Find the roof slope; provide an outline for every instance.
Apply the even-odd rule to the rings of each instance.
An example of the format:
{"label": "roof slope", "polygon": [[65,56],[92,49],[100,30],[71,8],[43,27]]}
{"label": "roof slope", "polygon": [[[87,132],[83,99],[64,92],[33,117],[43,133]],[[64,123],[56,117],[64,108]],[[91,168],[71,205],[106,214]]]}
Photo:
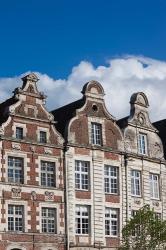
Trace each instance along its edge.
{"label": "roof slope", "polygon": [[65,130],[66,126],[72,117],[74,117],[75,114],[77,109],[81,108],[84,104],[85,103],[85,99],[83,96],[83,98],[69,104],[61,107],[50,112],[53,114],[54,118],[54,119],[57,123],[55,125],[58,131],[64,136],[65,136]]}
{"label": "roof slope", "polygon": [[161,138],[163,145],[164,151],[164,155],[166,159],[166,119],[164,119],[153,123],[154,126],[158,129],[160,138]]}

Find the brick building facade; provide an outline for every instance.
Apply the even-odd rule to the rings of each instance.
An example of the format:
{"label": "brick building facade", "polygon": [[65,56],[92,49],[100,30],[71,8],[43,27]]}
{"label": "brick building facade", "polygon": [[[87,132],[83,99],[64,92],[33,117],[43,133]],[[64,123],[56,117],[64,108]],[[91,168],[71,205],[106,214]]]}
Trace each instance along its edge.
{"label": "brick building facade", "polygon": [[1,167],[0,176],[1,181],[0,184],[0,212],[0,235],[1,239],[0,244],[0,250],[7,250],[15,249],[28,250],[47,250],[64,249],[65,231],[64,226],[65,222],[64,203],[63,161],[63,140],[60,134],[56,130],[54,126],[53,116],[47,112],[44,106],[45,96],[37,90],[36,82],[38,81],[36,75],[30,74],[22,79],[23,83],[22,87],[15,89],[13,97],[0,104],[1,124],[0,130],[1,134],[0,148],[1,147],[0,163]]}
{"label": "brick building facade", "polygon": [[126,221],[140,208],[145,204],[149,204],[161,218],[166,219],[166,180],[165,161],[163,153],[163,146],[157,130],[150,121],[148,113],[148,101],[146,96],[142,93],[133,94],[130,101],[131,107],[130,115],[116,122],[115,118],[107,111],[104,100],[104,91],[100,83],[91,81],[84,85],[82,91],[83,97],[79,100],[57,109],[49,113],[44,106],[46,96],[37,89],[37,77],[32,73],[22,78],[23,82],[22,87],[15,89],[13,97],[0,104],[0,148],[0,162],[1,166],[0,177],[0,222],[0,250],[58,250],[71,249],[75,250],[94,249],[117,249],[121,239],[121,230]]}

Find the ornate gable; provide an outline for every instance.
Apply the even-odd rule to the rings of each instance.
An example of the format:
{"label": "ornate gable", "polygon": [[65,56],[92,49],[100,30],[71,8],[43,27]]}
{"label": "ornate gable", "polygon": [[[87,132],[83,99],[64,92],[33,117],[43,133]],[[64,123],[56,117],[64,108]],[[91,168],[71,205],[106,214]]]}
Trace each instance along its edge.
{"label": "ornate gable", "polygon": [[146,96],[143,92],[137,92],[139,93],[135,93],[131,96],[130,103],[131,105],[130,116],[128,120],[128,122],[133,124],[133,125],[142,127],[153,130],[156,130],[152,124],[150,120],[148,110],[149,104],[148,100]]}

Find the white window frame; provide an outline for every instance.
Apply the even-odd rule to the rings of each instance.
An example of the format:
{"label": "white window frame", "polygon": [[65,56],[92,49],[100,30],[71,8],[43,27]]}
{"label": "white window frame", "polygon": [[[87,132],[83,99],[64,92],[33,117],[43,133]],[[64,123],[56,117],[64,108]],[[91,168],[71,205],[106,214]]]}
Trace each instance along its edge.
{"label": "white window frame", "polygon": [[[25,218],[24,215],[24,206],[19,204],[8,204],[8,225],[7,225],[9,233],[10,232],[23,232],[25,231],[24,218]],[[17,230],[16,227],[17,221],[18,219],[22,219],[22,230]],[[12,218],[13,219],[13,223],[14,229],[12,230],[9,229],[9,218]],[[12,206],[14,210],[14,213],[11,215],[9,215],[9,206]],[[16,207],[20,207],[22,211],[21,212],[23,213],[19,214],[16,214]]]}
{"label": "white window frame", "polygon": [[[50,142],[50,135],[49,128],[45,127],[38,127],[36,132],[37,134],[37,140],[39,143],[46,144]],[[44,143],[40,142],[40,132],[46,132],[46,143],[42,142]]]}
{"label": "white window frame", "polygon": [[[86,205],[76,205],[75,210],[75,227],[76,235],[89,235],[90,233],[91,226],[90,217],[91,219],[90,214],[90,206]],[[89,221],[87,222],[89,223],[85,223],[85,220]],[[80,228],[78,228],[78,225],[80,225]],[[83,213],[87,213],[87,215],[86,215]],[[84,226],[87,225],[87,227]],[[78,222],[79,220],[79,224]],[[87,233],[86,231],[87,229]]]}
{"label": "white window frame", "polygon": [[[27,132],[26,124],[20,123],[14,123],[12,127],[12,131],[14,131],[13,137],[17,139],[16,136],[16,127],[24,129],[23,130],[23,140],[26,136]],[[19,138],[18,140],[20,140]]]}
{"label": "white window frame", "polygon": [[[19,126],[16,126],[16,139],[21,140],[25,139],[24,138],[24,128]],[[19,129],[19,133],[17,133],[18,131]],[[20,132],[21,130],[21,133]],[[19,136],[18,137],[18,135],[19,135]],[[20,136],[21,135],[21,138]]]}
{"label": "white window frame", "polygon": [[116,194],[116,196],[119,192],[119,168],[116,166],[114,166],[106,164],[104,166],[104,183],[105,193],[108,194]]}
{"label": "white window frame", "polygon": [[91,122],[91,143],[94,145],[102,146],[102,124],[100,123],[95,122]]}
{"label": "white window frame", "polygon": [[[106,207],[105,210],[105,236],[118,237],[119,235],[119,229],[120,225],[119,216],[119,208],[112,208]],[[108,227],[108,231],[110,232],[107,232],[107,225]],[[113,228],[114,226],[114,230]],[[113,233],[114,232],[116,233]]]}
{"label": "white window frame", "polygon": [[[78,190],[88,191],[90,187],[90,162],[88,161],[79,160],[75,160],[75,189]],[[87,171],[84,170],[88,169],[87,170]]]}
{"label": "white window frame", "polygon": [[156,199],[159,200],[160,196],[159,180],[159,176],[158,174],[150,173],[149,177],[150,183],[150,191],[151,197],[152,199]]}
{"label": "white window frame", "polygon": [[143,155],[147,155],[147,135],[143,133],[140,132],[138,135],[138,150],[139,154]]}
{"label": "white window frame", "polygon": [[[57,211],[56,207],[42,206],[41,209],[41,233],[50,234],[57,234]],[[53,232],[49,232],[49,222],[51,219],[54,220],[54,230]],[[49,217],[48,215],[48,211],[49,209],[52,210],[54,210],[54,215],[53,217]],[[46,221],[46,231],[43,231],[43,222],[44,218]],[[42,213],[43,213],[43,209],[46,209],[46,213],[47,215],[45,218]]]}
{"label": "white window frame", "polygon": [[[50,187],[50,188],[54,187],[52,188],[56,187],[56,165],[55,161],[51,162],[53,161],[45,160],[41,160],[40,163],[40,182],[41,186],[46,187]],[[51,172],[52,171],[46,171],[48,170],[44,171],[42,169],[42,162],[45,163],[49,163],[54,164],[54,171],[53,175]],[[51,173],[53,176],[54,178],[54,185],[48,185],[48,178]],[[46,185],[43,185],[42,182],[42,175],[44,172],[46,176],[45,177],[46,181]],[[47,165],[46,168],[48,167]]]}
{"label": "white window frame", "polygon": [[[7,159],[8,163],[8,169],[7,174],[8,178],[8,182],[12,183],[23,184],[24,184],[25,180],[24,179],[24,158],[18,156],[8,155]],[[17,167],[14,163],[13,167],[9,167],[9,158],[14,158],[15,160],[17,159],[21,159],[22,163],[22,168],[21,166],[22,174],[22,181],[19,182],[15,181],[16,177],[15,178],[16,172],[18,169],[19,171],[19,167]],[[13,180],[12,182],[9,178],[9,169],[12,169],[13,171]]]}
{"label": "white window frame", "polygon": [[[141,197],[141,190],[142,192],[141,187],[141,171],[133,169],[131,169],[131,195],[134,196]],[[138,177],[137,175],[138,173]]]}

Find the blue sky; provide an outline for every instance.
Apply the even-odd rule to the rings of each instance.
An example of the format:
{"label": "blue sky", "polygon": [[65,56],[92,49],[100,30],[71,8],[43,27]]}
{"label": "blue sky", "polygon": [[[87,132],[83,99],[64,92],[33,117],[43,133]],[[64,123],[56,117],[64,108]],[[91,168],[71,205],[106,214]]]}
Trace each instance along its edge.
{"label": "blue sky", "polygon": [[47,74],[51,77],[56,78],[64,78],[68,76],[74,66],[79,64],[83,59],[92,62],[94,66],[105,65],[110,58],[122,56],[127,54],[134,55],[141,55],[161,60],[166,60],[166,0],[65,0],[4,0],[0,4],[0,77],[5,77],[14,76],[29,71],[36,71]]}
{"label": "blue sky", "polygon": [[77,99],[81,97],[80,91],[84,83],[93,79],[99,81],[104,87],[106,94],[105,99],[108,110],[118,119],[129,114],[129,104],[130,97],[134,92],[143,91],[149,99],[150,105],[150,115],[153,121],[166,118],[166,97],[165,99],[166,88],[166,0],[5,0],[1,0],[0,6],[0,102],[11,96],[12,92],[15,87],[21,86],[21,77],[29,72],[35,72],[40,80],[38,84],[40,91],[44,91],[47,96],[47,106],[48,110],[54,109]]}

